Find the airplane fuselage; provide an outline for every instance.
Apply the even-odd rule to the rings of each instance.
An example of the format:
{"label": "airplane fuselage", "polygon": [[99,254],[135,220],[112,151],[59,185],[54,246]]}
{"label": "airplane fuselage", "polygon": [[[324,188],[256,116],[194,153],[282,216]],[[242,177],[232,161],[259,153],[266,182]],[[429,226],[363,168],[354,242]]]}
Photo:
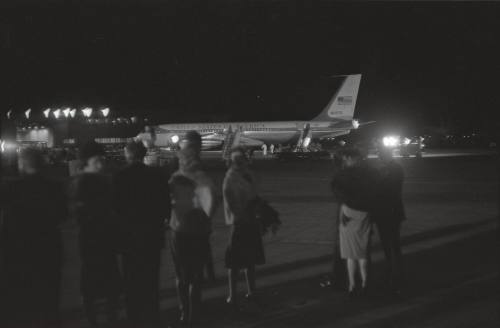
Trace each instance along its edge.
{"label": "airplane fuselage", "polygon": [[226,135],[229,130],[235,131],[240,130],[241,136],[240,144],[249,147],[259,147],[263,144],[288,144],[297,142],[306,126],[309,125],[309,130],[313,138],[321,138],[325,136],[337,136],[347,134],[353,127],[351,121],[340,121],[291,121],[269,122],[241,122],[207,123],[165,124],[154,127],[155,140],[154,141],[154,146],[161,147],[167,147],[174,146],[184,135],[187,131],[194,130],[198,131],[202,135],[203,148],[208,149],[222,146]]}
{"label": "airplane fuselage", "polygon": [[150,146],[159,147],[171,147],[176,145],[188,131],[195,130],[202,136],[202,147],[205,149],[221,147],[226,140],[229,146],[240,145],[246,147],[260,147],[264,144],[271,145],[296,143],[297,147],[306,148],[311,140],[348,134],[352,129],[356,129],[360,124],[353,118],[356,101],[361,78],[360,74],[346,75],[340,87],[320,114],[309,121],[244,122],[196,123],[163,124],[150,128],[148,132],[140,134],[138,138]]}

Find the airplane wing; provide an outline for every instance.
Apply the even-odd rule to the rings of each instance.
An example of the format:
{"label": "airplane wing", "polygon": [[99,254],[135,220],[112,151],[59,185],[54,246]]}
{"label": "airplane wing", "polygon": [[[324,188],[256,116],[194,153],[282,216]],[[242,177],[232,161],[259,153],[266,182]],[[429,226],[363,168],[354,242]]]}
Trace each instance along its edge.
{"label": "airplane wing", "polygon": [[263,144],[263,142],[259,140],[246,137],[242,136],[240,136],[239,145],[247,147],[261,147]]}
{"label": "airplane wing", "polygon": [[360,125],[358,126],[362,126],[374,123],[377,121],[368,121],[366,122],[361,122],[357,123]]}
{"label": "airplane wing", "polygon": [[[202,147],[205,149],[209,149],[221,147],[226,139],[226,135],[217,133],[207,133],[202,136]],[[242,136],[240,136],[238,144],[239,145],[247,147],[261,147],[263,143],[262,141]]]}
{"label": "airplane wing", "polygon": [[351,131],[349,130],[342,130],[329,134],[321,136],[319,139],[333,138],[344,135],[348,134]]}

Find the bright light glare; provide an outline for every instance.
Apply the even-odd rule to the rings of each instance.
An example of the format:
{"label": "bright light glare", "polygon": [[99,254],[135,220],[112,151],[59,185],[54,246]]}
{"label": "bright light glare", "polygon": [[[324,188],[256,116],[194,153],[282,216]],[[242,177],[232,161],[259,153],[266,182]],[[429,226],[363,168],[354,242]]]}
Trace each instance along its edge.
{"label": "bright light glare", "polygon": [[305,148],[307,148],[309,145],[311,141],[311,138],[310,137],[306,137],[305,139],[304,137],[303,146]]}
{"label": "bright light glare", "polygon": [[31,111],[31,109],[29,109],[25,111],[25,116],[28,120],[29,119]]}
{"label": "bright light glare", "polygon": [[411,140],[408,138],[404,138],[404,144],[406,145],[410,144]]}
{"label": "bright light glare", "polygon": [[57,109],[53,111],[53,114],[56,119],[59,118],[61,111],[60,109]]}
{"label": "bright light glare", "polygon": [[0,150],[2,153],[6,151],[7,150],[11,150],[16,148],[17,147],[15,143],[7,142],[4,140],[3,139],[0,143]]}
{"label": "bright light glare", "polygon": [[51,110],[52,109],[48,108],[47,109],[43,111],[45,117],[48,118]]}
{"label": "bright light glare", "polygon": [[102,113],[104,117],[107,117],[109,114],[110,110],[109,108],[105,108],[101,110]]}
{"label": "bright light glare", "polygon": [[70,112],[70,115],[73,119],[76,115],[76,109],[72,109]]}
{"label": "bright light glare", "polygon": [[354,129],[358,129],[360,125],[358,120],[354,119],[353,121],[352,119],[352,124]]}
{"label": "bright light glare", "polygon": [[63,110],[64,115],[66,118],[69,117],[71,109],[69,108],[67,108]]}
{"label": "bright light glare", "polygon": [[399,142],[399,138],[395,136],[387,136],[383,138],[383,143],[385,147],[395,147],[397,146]]}
{"label": "bright light glare", "polygon": [[87,108],[82,109],[82,111],[85,117],[90,117],[92,114],[92,110],[93,112],[92,108],[87,107]]}
{"label": "bright light glare", "polygon": [[179,142],[180,139],[178,135],[175,135],[171,137],[171,141],[175,144]]}

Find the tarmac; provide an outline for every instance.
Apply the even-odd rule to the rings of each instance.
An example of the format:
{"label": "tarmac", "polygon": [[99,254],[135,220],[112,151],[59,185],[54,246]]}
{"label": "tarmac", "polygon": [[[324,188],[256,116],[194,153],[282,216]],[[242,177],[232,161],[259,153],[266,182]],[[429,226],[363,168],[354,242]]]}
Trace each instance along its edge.
{"label": "tarmac", "polygon": [[[203,327],[437,327],[497,327],[500,322],[498,315],[499,302],[497,285],[498,273],[498,175],[495,158],[490,153],[472,156],[463,156],[398,159],[403,166],[406,174],[403,196],[408,218],[402,226],[403,253],[407,283],[400,297],[394,298],[386,294],[381,284],[384,261],[376,232],[374,235],[372,289],[367,297],[348,299],[345,286],[321,287],[322,277],[330,272],[331,264],[333,218],[335,206],[329,187],[331,176],[331,163],[327,161],[315,161],[284,163],[256,159],[253,164],[261,194],[280,212],[283,225],[277,236],[265,236],[266,264],[257,269],[258,297],[256,301],[242,301],[242,310],[236,313],[227,307],[224,301],[227,294],[227,278],[223,263],[223,256],[229,235],[220,208],[214,219],[214,231],[212,245],[216,269],[217,280],[206,284],[203,293],[204,304]],[[62,310],[64,327],[87,327],[81,308],[79,292],[79,264],[76,241],[77,232],[75,224],[70,223],[64,227],[65,259],[63,281]],[[174,285],[174,275],[169,250],[165,249],[162,256],[161,279],[161,307],[164,326],[177,327],[177,301]],[[220,161],[207,159],[206,165],[219,187],[223,178],[224,168]],[[123,312],[118,327],[126,327]],[[245,294],[243,276],[240,285],[241,296]]]}

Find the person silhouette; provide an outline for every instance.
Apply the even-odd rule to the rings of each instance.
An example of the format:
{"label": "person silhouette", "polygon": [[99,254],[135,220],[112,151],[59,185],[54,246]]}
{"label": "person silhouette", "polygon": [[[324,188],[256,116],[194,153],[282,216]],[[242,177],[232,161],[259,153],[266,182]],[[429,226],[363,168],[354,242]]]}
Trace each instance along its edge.
{"label": "person silhouette", "polygon": [[146,154],[146,149],[142,143],[133,142],[126,145],[124,150],[127,166],[118,172],[113,179],[113,201],[116,214],[119,243],[119,250],[122,256],[126,312],[129,320],[136,327],[150,327],[159,325],[159,280],[160,254],[165,242],[165,229],[164,222],[170,219],[170,199],[168,185],[168,176],[156,168],[146,166],[143,161]]}
{"label": "person silhouette", "polygon": [[71,211],[79,226],[79,247],[82,264],[81,269],[81,281],[80,286],[86,315],[90,325],[97,326],[96,300],[106,299],[108,321],[116,321],[117,315],[118,300],[122,289],[116,247],[115,217],[113,212],[111,198],[111,182],[103,173],[105,166],[105,152],[103,147],[94,141],[85,144],[80,150],[80,159],[83,164],[82,172],[73,178],[70,190],[70,205]]}
{"label": "person silhouette", "polygon": [[59,303],[62,257],[62,243],[60,229],[60,225],[67,217],[66,199],[63,186],[59,183],[45,177],[42,173],[45,164],[42,153],[38,149],[28,148],[21,151],[18,158],[18,169],[20,177],[6,184],[2,190],[1,195],[3,220],[0,239],[3,252],[3,265],[5,269],[5,292],[2,296],[9,302],[4,302],[5,312],[2,316],[6,327],[30,326],[43,327],[59,327]]}

